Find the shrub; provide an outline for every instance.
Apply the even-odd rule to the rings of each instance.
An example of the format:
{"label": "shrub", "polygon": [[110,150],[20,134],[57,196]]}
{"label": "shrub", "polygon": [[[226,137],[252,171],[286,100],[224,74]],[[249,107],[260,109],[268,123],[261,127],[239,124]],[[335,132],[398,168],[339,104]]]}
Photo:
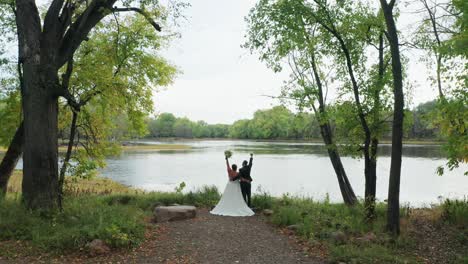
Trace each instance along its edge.
{"label": "shrub", "polygon": [[86,243],[96,239],[102,239],[111,246],[116,247],[129,247],[137,244],[143,239],[144,235],[145,225],[143,221],[143,211],[135,207],[120,205],[109,205],[105,200],[100,197],[94,196],[89,197],[71,198],[66,199],[63,212],[45,217],[33,212],[28,211],[17,201],[6,201],[0,205],[0,231],[0,239],[3,240],[13,239],[18,240],[28,240],[40,248],[50,251],[64,251],[83,247]]}
{"label": "shrub", "polygon": [[463,200],[454,200],[446,199],[442,205],[443,211],[442,216],[444,220],[451,224],[455,225],[460,228],[464,229],[468,227],[468,199],[464,198]]}

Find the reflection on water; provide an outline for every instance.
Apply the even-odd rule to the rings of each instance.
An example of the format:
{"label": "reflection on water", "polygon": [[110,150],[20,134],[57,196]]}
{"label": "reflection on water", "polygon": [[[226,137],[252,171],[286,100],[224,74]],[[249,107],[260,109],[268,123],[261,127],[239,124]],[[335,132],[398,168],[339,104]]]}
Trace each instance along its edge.
{"label": "reflection on water", "polygon": [[[332,201],[341,201],[338,184],[324,146],[316,143],[266,142],[243,141],[186,141],[162,142],[166,144],[189,144],[193,149],[180,151],[130,152],[108,160],[108,167],[102,171],[103,175],[129,185],[148,190],[162,190],[171,191],[182,181],[186,183],[188,189],[194,189],[206,185],[216,185],[222,192],[227,180],[223,151],[228,149],[233,151],[232,163],[241,164],[251,152],[255,153],[252,175],[254,179],[253,190],[260,188],[276,196],[286,193],[297,195],[311,196],[317,199],[323,199],[327,193]],[[404,147],[401,186],[401,202],[409,202],[415,206],[427,205],[438,201],[438,197],[462,197],[468,194],[468,178],[462,175],[467,169],[466,165],[440,177],[435,174],[436,167],[445,163],[440,147],[435,145],[410,145]],[[377,196],[378,200],[385,200],[388,188],[388,179],[391,147],[383,144],[379,150]],[[357,195],[362,196],[364,189],[363,161],[349,157],[343,157],[343,163]],[[161,142],[146,141],[145,144],[161,144]]]}

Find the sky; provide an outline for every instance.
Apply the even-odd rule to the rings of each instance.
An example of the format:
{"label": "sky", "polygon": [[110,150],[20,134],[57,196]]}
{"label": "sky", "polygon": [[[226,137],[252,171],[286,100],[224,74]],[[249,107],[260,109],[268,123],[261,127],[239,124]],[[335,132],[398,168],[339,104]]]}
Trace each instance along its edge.
{"label": "sky", "polygon": [[[238,119],[251,118],[256,110],[269,108],[279,104],[278,100],[269,96],[278,96],[284,81],[288,79],[288,73],[284,72],[276,74],[260,61],[256,55],[241,47],[247,27],[244,18],[257,1],[251,0],[193,0],[190,7],[185,10],[186,21],[180,26],[181,38],[172,42],[168,50],[164,51],[164,56],[178,67],[182,72],[170,86],[154,94],[155,113],[170,112],[179,117],[187,117],[192,120],[203,120],[209,123],[231,123]],[[436,92],[426,80],[427,71],[424,65],[413,60],[409,68],[409,75],[413,84],[412,93],[412,106],[436,98]],[[414,15],[404,10],[399,24],[400,28],[406,28],[414,23]],[[406,56],[416,57],[415,52],[408,52]]]}
{"label": "sky", "polygon": [[193,120],[204,120],[210,123],[231,123],[238,119],[251,117],[256,110],[271,107],[278,104],[278,101],[266,96],[279,94],[283,81],[288,74],[275,74],[246,49],[241,48],[246,28],[244,17],[253,6],[255,1],[241,0],[237,1],[215,0],[197,0],[191,2],[191,7],[186,10],[187,21],[181,27],[182,38],[173,42],[164,56],[178,67],[183,73],[178,76],[173,84],[163,91],[156,93],[154,97],[156,112],[170,112],[178,116],[185,116]]}

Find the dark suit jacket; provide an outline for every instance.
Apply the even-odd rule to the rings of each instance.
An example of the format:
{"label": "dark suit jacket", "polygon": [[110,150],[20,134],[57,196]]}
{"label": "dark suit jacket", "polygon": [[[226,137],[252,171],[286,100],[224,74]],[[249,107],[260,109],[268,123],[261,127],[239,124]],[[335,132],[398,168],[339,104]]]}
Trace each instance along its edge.
{"label": "dark suit jacket", "polygon": [[252,166],[253,158],[251,157],[248,165],[241,168],[240,167],[239,173],[239,177],[242,178],[246,179],[250,181],[252,181],[251,174],[250,176]]}

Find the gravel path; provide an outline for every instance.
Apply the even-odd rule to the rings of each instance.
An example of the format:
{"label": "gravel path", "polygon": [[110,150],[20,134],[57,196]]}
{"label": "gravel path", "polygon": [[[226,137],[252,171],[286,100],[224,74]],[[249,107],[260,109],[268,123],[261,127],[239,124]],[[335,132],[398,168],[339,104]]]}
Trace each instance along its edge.
{"label": "gravel path", "polygon": [[108,254],[95,257],[91,257],[82,252],[60,256],[41,255],[31,256],[18,256],[12,259],[0,259],[0,264],[7,263],[65,263],[69,264],[80,263],[138,263],[193,264],[197,263],[208,264],[227,264],[232,263],[251,264],[276,264],[305,263],[318,264],[322,262],[307,255],[309,251],[302,251],[300,246],[286,235],[281,234],[279,230],[269,225],[261,216],[243,217],[225,217],[211,215],[205,208],[197,211],[197,218],[189,220],[148,225],[145,241],[138,247],[130,250],[122,250],[114,251]]}
{"label": "gravel path", "polygon": [[[164,254],[169,260],[172,255],[184,254],[183,260],[190,260],[186,263],[253,263],[257,264],[290,263],[321,263],[300,252],[289,239],[270,226],[258,216],[248,217],[229,217],[215,216],[210,214],[205,210],[200,210],[196,219],[192,220],[168,223],[161,226],[164,231],[160,234],[158,244],[159,252]],[[141,259],[141,260],[151,262],[150,258]]]}

